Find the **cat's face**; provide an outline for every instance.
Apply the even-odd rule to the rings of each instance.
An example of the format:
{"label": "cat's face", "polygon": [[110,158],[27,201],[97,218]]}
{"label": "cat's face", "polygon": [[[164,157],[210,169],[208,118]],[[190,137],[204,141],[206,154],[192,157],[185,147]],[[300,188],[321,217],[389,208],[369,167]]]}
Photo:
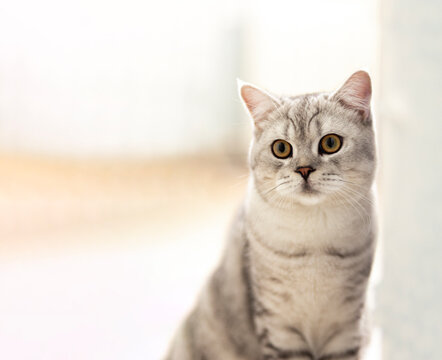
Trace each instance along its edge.
{"label": "cat's face", "polygon": [[274,97],[250,85],[241,85],[241,95],[254,121],[255,126],[254,137],[250,151],[250,164],[256,190],[264,200],[282,208],[289,208],[295,205],[314,205],[325,202],[338,204],[351,203],[366,195],[372,184],[375,168],[375,143],[370,110],[371,85],[368,75],[364,72],[357,72],[334,94],[314,94],[295,97]]}

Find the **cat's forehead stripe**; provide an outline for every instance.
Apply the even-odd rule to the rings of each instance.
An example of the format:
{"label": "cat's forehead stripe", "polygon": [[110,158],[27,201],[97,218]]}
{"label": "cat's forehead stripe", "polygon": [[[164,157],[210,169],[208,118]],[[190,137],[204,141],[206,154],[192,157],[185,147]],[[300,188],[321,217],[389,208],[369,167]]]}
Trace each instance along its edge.
{"label": "cat's forehead stripe", "polygon": [[[299,137],[304,138],[308,129],[309,131],[312,120],[321,112],[320,107],[318,103],[315,107],[311,105],[316,105],[317,101],[316,96],[301,96],[297,97],[285,99],[283,103],[284,111],[286,117],[290,122],[292,126],[294,131]],[[286,124],[286,129],[283,135],[288,136],[288,129]]]}

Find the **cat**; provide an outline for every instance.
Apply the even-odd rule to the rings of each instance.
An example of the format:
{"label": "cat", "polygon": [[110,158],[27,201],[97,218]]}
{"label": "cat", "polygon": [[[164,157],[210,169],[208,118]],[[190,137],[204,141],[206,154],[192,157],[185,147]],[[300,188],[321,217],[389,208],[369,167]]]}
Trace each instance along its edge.
{"label": "cat", "polygon": [[289,97],[273,95],[249,84],[239,83],[240,96],[252,120],[254,132],[249,154],[250,178],[246,199],[233,223],[225,252],[220,264],[206,285],[196,305],[175,336],[165,360],[279,360],[283,359],[346,360],[361,359],[369,334],[366,318],[365,293],[374,255],[376,235],[375,209],[373,203],[372,187],[376,165],[376,150],[372,114],[370,108],[372,90],[370,77],[365,71],[358,71],[349,78],[340,89],[332,93],[318,93]]}

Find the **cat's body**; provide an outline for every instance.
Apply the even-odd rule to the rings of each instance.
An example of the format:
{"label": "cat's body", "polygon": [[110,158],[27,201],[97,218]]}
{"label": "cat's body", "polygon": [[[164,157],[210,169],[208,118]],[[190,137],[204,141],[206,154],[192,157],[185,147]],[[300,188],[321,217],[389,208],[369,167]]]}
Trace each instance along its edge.
{"label": "cat's body", "polygon": [[366,73],[360,72],[354,74],[338,92],[332,95],[316,94],[292,98],[275,98],[249,85],[241,86],[241,95],[255,123],[255,134],[250,153],[250,163],[252,174],[246,199],[233,227],[225,253],[220,265],[204,289],[197,305],[177,334],[166,360],[223,360],[308,359],[320,360],[359,359],[366,339],[365,320],[365,292],[374,254],[375,230],[371,190],[375,166],[375,145],[369,105],[371,93],[370,81]]}

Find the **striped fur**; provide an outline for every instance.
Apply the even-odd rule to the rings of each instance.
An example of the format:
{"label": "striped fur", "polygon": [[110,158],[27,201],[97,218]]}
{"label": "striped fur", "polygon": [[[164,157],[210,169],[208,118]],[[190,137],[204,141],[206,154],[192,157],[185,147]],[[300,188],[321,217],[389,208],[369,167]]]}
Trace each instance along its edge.
{"label": "striped fur", "polygon": [[[365,293],[374,255],[376,228],[371,189],[375,168],[375,143],[370,111],[359,107],[369,105],[370,87],[367,73],[357,73],[335,94],[313,94],[295,97],[275,97],[253,87],[241,93],[255,125],[255,133],[250,152],[251,175],[246,199],[233,224],[223,259],[203,291],[196,306],[177,333],[165,360],[280,360],[284,359],[341,360],[360,360],[367,337],[365,306]],[[327,133],[336,133],[343,137],[342,150],[330,156],[318,154],[318,140]],[[271,154],[270,145],[275,139],[284,139],[293,145],[293,157],[286,159],[277,159]],[[306,164],[316,169],[308,179],[309,184],[293,170]]]}

